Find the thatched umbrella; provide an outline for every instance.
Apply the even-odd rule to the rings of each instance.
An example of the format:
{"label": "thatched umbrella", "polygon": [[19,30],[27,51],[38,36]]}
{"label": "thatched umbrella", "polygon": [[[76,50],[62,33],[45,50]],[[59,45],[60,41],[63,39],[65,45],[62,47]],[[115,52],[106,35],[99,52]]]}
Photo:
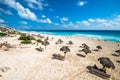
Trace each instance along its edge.
{"label": "thatched umbrella", "polygon": [[102,47],[100,46],[95,46],[97,47],[95,48],[102,49]]}
{"label": "thatched umbrella", "polygon": [[101,61],[99,62],[103,65],[103,69],[106,73],[106,68],[111,68],[112,66],[112,69],[115,69],[115,66],[111,60],[107,57],[101,57],[97,60],[99,61]]}
{"label": "thatched umbrella", "polygon": [[89,48],[86,48],[82,49],[83,53],[84,51],[86,55],[89,53],[91,53],[91,50]]}
{"label": "thatched umbrella", "polygon": [[70,49],[68,47],[70,46],[63,46],[64,47],[60,48],[60,51],[64,51],[65,55],[66,55],[67,52],[70,52]]}
{"label": "thatched umbrella", "polygon": [[82,44],[83,48],[89,49],[89,46],[86,44],[84,43]]}
{"label": "thatched umbrella", "polygon": [[74,43],[71,41],[69,41],[68,44],[71,45]]}
{"label": "thatched umbrella", "polygon": [[42,38],[44,38],[44,36],[43,36],[39,34],[38,33],[37,37]]}
{"label": "thatched umbrella", "polygon": [[46,50],[46,46],[49,45],[50,44],[47,40],[43,40],[45,41],[42,41],[42,45],[44,45],[45,47]]}
{"label": "thatched umbrella", "polygon": [[117,50],[114,52],[118,53],[118,56],[120,56],[120,50]]}
{"label": "thatched umbrella", "polygon": [[63,43],[63,40],[59,39],[58,38],[58,42],[57,40],[55,44],[59,44]]}

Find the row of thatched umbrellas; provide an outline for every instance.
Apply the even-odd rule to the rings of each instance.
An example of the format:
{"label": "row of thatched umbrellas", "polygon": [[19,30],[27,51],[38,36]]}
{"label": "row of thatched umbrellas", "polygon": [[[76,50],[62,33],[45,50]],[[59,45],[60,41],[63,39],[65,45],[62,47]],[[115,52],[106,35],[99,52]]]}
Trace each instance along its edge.
{"label": "row of thatched umbrellas", "polygon": [[[101,57],[97,60],[99,61],[100,61],[100,62],[103,66],[103,68],[108,67],[106,68],[111,68],[111,66],[114,70],[115,68],[115,66],[111,60],[107,57]],[[62,60],[64,60],[67,52],[70,52],[70,50],[69,46],[64,46],[60,48],[61,49],[59,50],[64,52],[64,56],[62,56],[59,54],[53,54],[52,56],[57,59]],[[86,54],[91,53],[90,47],[86,44],[84,42],[82,45],[83,49],[81,50],[86,53]],[[49,37],[45,38],[43,42],[42,41],[42,45],[44,45],[46,49],[47,44],[48,45],[49,45],[48,38]],[[60,38],[57,42],[57,44],[61,44],[63,42]],[[100,46],[96,46],[96,48],[101,49],[103,48]],[[69,41],[68,44],[73,44],[72,41]],[[115,52],[120,52],[120,50],[119,50]]]}
{"label": "row of thatched umbrellas", "polygon": [[[111,60],[107,57],[101,57],[97,60],[100,61],[101,65],[102,64],[104,70],[105,68],[105,72],[106,71],[105,67],[109,68],[113,67],[111,68],[115,69],[115,66]],[[87,53],[91,53],[91,50],[89,49],[90,47],[84,43],[83,45],[82,43],[82,45],[84,49],[81,50],[84,51],[87,55]],[[96,46],[97,49],[102,49],[102,47],[100,46]],[[117,52],[119,52],[118,50]]]}
{"label": "row of thatched umbrellas", "polygon": [[[108,68],[113,67],[111,68],[115,69],[115,67],[111,60],[109,58],[105,57],[102,57],[98,59],[103,66],[107,66]],[[90,47],[86,44],[84,42],[82,45],[83,48],[82,51],[85,52],[86,56],[88,53],[91,53]],[[70,52],[70,50],[69,46],[64,46],[60,48],[61,49],[59,50],[64,52],[64,59],[65,57],[67,52]],[[43,40],[41,44],[45,46],[45,50],[46,48],[46,46],[50,44],[48,40],[49,40],[49,37],[46,37],[44,40],[44,42]],[[60,44],[63,43],[63,40],[59,39],[58,40],[56,43],[56,44]],[[96,46],[97,49],[102,49],[102,47],[100,46]],[[74,43],[71,41],[70,41],[67,43],[71,45]],[[116,50],[117,54],[118,52],[120,56],[120,50]],[[59,53],[58,57],[62,56],[60,54]],[[43,50],[43,48],[40,48],[40,50]],[[56,56],[55,54],[54,56]]]}
{"label": "row of thatched umbrellas", "polygon": [[[102,63],[103,69],[104,70],[106,71],[106,68],[111,68],[112,66],[112,69],[115,69],[115,66],[111,60],[107,57],[101,57],[97,60],[100,61],[101,65]],[[82,46],[83,47],[82,51],[84,51],[87,55],[87,53],[91,53],[91,50],[88,48],[90,48],[87,44],[83,43]],[[68,52],[70,52],[69,46],[62,46],[64,47],[60,48],[60,51],[63,51],[66,56],[67,51]],[[102,49],[102,47],[100,46],[96,46],[97,49]],[[120,50],[119,50],[115,52],[120,52]]]}

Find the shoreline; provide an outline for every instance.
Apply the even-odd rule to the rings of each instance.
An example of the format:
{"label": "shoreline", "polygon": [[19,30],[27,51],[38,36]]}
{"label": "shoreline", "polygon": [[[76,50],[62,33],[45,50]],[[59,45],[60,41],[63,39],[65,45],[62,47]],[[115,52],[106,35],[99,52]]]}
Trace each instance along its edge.
{"label": "shoreline", "polygon": [[[91,38],[96,40],[100,40],[109,42],[113,42],[120,43],[120,41],[118,41],[120,39],[117,39],[117,42],[116,40],[109,40],[105,39],[100,36],[96,35],[90,35],[90,36],[86,34],[77,34],[73,35],[75,34],[71,35],[57,35],[51,32],[49,33],[44,32],[46,33],[42,32],[38,32],[32,31],[33,32],[29,31],[31,32],[27,31],[22,31],[20,32],[31,34],[35,34],[35,35],[39,34],[51,36],[55,36],[66,37],[78,37],[87,38]],[[92,36],[94,37],[89,37]],[[99,38],[100,37],[102,38]]]}

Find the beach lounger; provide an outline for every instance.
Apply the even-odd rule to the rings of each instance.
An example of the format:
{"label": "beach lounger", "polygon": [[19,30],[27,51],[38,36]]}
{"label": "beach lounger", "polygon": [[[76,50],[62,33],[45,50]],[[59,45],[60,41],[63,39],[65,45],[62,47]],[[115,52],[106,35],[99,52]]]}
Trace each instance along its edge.
{"label": "beach lounger", "polygon": [[92,74],[96,74],[95,75],[100,77],[104,79],[107,79],[111,77],[112,76],[104,72],[99,69],[97,69],[93,67],[92,67],[90,71]]}
{"label": "beach lounger", "polygon": [[53,59],[63,60],[63,62],[65,58],[66,57],[59,54],[53,54],[52,57],[53,55]]}
{"label": "beach lounger", "polygon": [[41,48],[36,48],[36,50],[41,52],[45,50],[44,49],[40,47]]}

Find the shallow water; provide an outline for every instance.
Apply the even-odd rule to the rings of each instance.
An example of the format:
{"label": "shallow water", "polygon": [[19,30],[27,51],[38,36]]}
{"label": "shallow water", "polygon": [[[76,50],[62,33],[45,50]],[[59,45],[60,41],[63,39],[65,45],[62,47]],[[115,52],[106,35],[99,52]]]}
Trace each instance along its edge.
{"label": "shallow water", "polygon": [[120,31],[112,31],[114,30],[110,31],[107,31],[103,30],[105,31],[93,30],[94,31],[88,30],[83,30],[85,31],[81,30],[25,30],[25,32],[34,33],[38,33],[52,35],[67,36],[80,36],[92,38],[100,39],[108,41],[116,42],[120,42]]}

